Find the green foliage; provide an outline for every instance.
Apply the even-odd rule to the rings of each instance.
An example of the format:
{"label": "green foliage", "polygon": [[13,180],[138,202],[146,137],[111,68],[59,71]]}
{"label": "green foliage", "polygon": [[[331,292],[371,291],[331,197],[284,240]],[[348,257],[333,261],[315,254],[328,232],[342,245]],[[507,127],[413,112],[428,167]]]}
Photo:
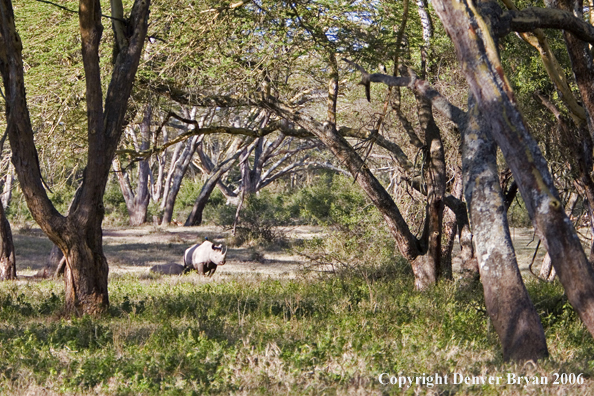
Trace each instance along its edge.
{"label": "green foliage", "polygon": [[520,195],[521,194],[517,194],[508,211],[508,220],[510,227],[532,227],[532,223],[530,219],[529,215],[524,202]]}
{"label": "green foliage", "polygon": [[369,204],[359,191],[350,183],[342,178],[336,178],[336,188],[329,190],[332,194],[326,205],[313,206],[318,210],[322,208],[326,210],[318,212],[323,214],[327,227],[323,237],[305,240],[299,252],[312,263],[310,269],[331,270],[341,276],[351,277],[355,274],[363,278],[371,284],[377,279],[387,276],[386,272],[398,274],[406,278],[411,278],[410,266],[397,252],[393,238],[383,226],[383,218],[375,207]]}
{"label": "green foliage", "polygon": [[354,185],[352,179],[328,173],[321,175],[313,184],[299,190],[293,199],[295,205],[299,210],[299,215],[302,220],[308,223],[327,225],[332,225],[339,224],[343,225],[354,224],[360,217],[360,213],[365,211],[369,205],[367,200],[357,185]]}
{"label": "green foliage", "polygon": [[[379,264],[373,271],[384,275],[371,282],[352,270],[349,276],[306,277],[290,280],[232,277],[214,282],[206,282],[194,276],[143,280],[130,276],[114,278],[110,283],[111,311],[102,317],[67,318],[62,316],[63,293],[60,280],[32,283],[26,288],[7,282],[0,284],[0,393],[21,394],[41,386],[48,392],[71,394],[135,395],[186,394],[227,394],[241,392],[270,395],[282,392],[298,395],[326,393],[339,394],[381,392],[398,395],[398,388],[381,386],[376,379],[381,372],[421,375],[425,373],[453,373],[504,375],[508,372],[529,373],[532,367],[503,364],[496,335],[486,314],[480,286],[460,289],[456,284],[445,282],[424,293],[414,292],[411,278],[389,266]],[[561,371],[594,375],[594,342],[567,301],[559,284],[529,283],[528,289],[542,318],[552,357],[540,363],[539,373]],[[475,392],[496,392],[502,388],[450,384],[432,388],[439,393],[471,394]],[[550,386],[532,389],[537,395],[553,390]],[[555,387],[556,391],[572,393],[572,388]]]}
{"label": "green foliage", "polygon": [[12,198],[6,210],[6,215],[11,223],[16,223],[20,225],[33,221],[32,216],[27,206],[24,198],[20,189],[13,189]]}
{"label": "green foliage", "polygon": [[129,216],[124,198],[117,180],[114,178],[107,183],[103,201],[106,213],[106,223],[114,225],[127,225],[128,221],[127,220]]}

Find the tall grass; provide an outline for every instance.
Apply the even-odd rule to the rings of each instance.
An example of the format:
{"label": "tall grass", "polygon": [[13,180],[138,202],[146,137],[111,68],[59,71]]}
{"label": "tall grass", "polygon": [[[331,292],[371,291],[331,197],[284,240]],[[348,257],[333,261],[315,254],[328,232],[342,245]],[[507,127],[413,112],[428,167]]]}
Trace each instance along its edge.
{"label": "tall grass", "polygon": [[225,276],[208,282],[196,275],[145,279],[129,276],[114,277],[110,283],[111,309],[104,317],[69,318],[62,314],[63,298],[60,281],[45,281],[37,283],[7,282],[0,284],[0,394],[40,393],[42,389],[47,394],[155,395],[218,394],[308,395],[315,394],[401,394],[398,385],[381,385],[377,379],[380,373],[411,376],[438,373],[442,375],[460,373],[466,376],[520,374],[552,377],[552,372],[582,374],[586,377],[584,385],[546,385],[540,386],[447,384],[431,388],[416,385],[406,391],[410,394],[429,392],[444,394],[516,394],[519,390],[542,394],[575,394],[590,391],[594,365],[594,342],[566,301],[559,285],[530,284],[530,292],[545,324],[551,358],[537,364],[516,365],[503,363],[497,339],[486,314],[480,286],[462,289],[453,283],[443,283],[428,292],[414,292],[411,278],[403,275],[396,265],[375,268],[382,274],[370,282],[359,276],[311,276],[290,280]]}

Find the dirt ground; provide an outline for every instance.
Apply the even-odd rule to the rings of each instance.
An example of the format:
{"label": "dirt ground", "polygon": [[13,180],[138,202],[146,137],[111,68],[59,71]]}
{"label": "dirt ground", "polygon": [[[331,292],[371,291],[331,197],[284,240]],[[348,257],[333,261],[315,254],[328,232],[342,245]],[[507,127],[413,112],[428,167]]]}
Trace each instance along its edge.
{"label": "dirt ground", "polygon": [[[196,243],[203,241],[205,237],[216,243],[223,242],[230,232],[214,226],[157,228],[152,225],[132,228],[106,228],[103,233],[104,249],[110,268],[110,274],[139,273],[147,272],[153,265],[173,263],[183,264],[183,254],[186,249]],[[275,248],[264,251],[251,247],[229,248],[226,264],[218,268],[215,276],[221,274],[245,273],[281,277],[294,277],[302,264],[300,257]],[[44,266],[51,250],[52,244],[40,229],[15,230],[13,237],[15,246],[17,266],[17,273],[23,275],[33,275]],[[299,227],[285,230],[287,236],[293,239],[305,239],[321,233],[321,229],[314,227]]]}
{"label": "dirt ground", "polygon": [[[185,249],[207,237],[214,242],[223,242],[230,232],[214,226],[157,228],[153,226],[130,228],[104,228],[104,250],[110,266],[110,274],[145,273],[154,265],[172,263],[183,264],[183,254]],[[264,250],[251,248],[229,248],[227,264],[218,268],[216,275],[235,274],[239,273],[277,277],[295,277],[304,262],[302,257],[286,252],[279,248]],[[15,230],[13,237],[16,251],[17,271],[18,275],[33,275],[44,266],[51,250],[52,244],[40,229]],[[535,253],[538,242],[531,229],[523,228],[515,228],[511,230],[520,268],[525,276],[530,276],[528,269]],[[293,239],[306,239],[322,233],[322,229],[315,227],[297,227],[284,230],[286,235]],[[534,260],[533,272],[537,273],[545,254],[544,246],[540,246]],[[584,243],[590,238],[587,230],[580,230],[580,236]],[[454,272],[459,265],[455,257],[457,249],[454,250]]]}

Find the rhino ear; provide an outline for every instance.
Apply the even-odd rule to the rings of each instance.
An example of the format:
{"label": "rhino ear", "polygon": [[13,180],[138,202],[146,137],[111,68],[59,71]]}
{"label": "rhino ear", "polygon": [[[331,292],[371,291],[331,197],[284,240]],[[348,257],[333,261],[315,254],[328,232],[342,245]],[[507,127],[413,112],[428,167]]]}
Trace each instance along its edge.
{"label": "rhino ear", "polygon": [[222,245],[212,245],[212,249],[215,250],[222,250]]}

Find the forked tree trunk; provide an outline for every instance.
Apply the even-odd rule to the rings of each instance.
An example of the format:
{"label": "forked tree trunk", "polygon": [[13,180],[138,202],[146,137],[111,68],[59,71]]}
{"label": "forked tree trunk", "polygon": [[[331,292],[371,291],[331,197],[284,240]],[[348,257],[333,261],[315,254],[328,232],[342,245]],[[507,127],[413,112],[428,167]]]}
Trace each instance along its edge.
{"label": "forked tree trunk", "polygon": [[469,1],[434,0],[434,7],[453,42],[460,62],[471,90],[477,101],[477,106],[489,125],[492,136],[500,148],[512,172],[538,235],[549,252],[554,267],[571,303],[592,335],[594,335],[594,272],[585,255],[574,228],[565,213],[545,160],[535,141],[529,133],[515,102],[512,90],[502,71],[496,48],[487,24]]}
{"label": "forked tree trunk", "polygon": [[187,226],[197,226],[201,224],[203,211],[212,193],[222,177],[237,161],[242,151],[238,151],[234,156],[216,167],[202,188],[190,214],[187,219],[184,225]]}
{"label": "forked tree trunk", "polygon": [[504,360],[536,360],[548,356],[544,331],[538,315],[530,299],[520,274],[508,227],[504,198],[500,187],[496,161],[496,146],[488,134],[485,125],[481,125],[476,107],[470,105],[468,128],[463,133],[463,169],[466,201],[468,202],[481,279],[484,291],[486,308],[501,342]]}
{"label": "forked tree trunk", "polygon": [[107,283],[108,265],[102,249],[102,235],[101,224],[104,216],[103,197],[112,162],[122,133],[125,113],[146,35],[150,0],[136,0],[126,24],[126,37],[117,37],[125,46],[119,49],[108,89],[103,103],[99,49],[103,28],[101,24],[102,13],[99,0],[80,0],[79,16],[83,63],[85,71],[88,132],[88,158],[81,187],[77,192],[71,211],[66,218],[55,209],[44,188],[26,100],[22,56],[22,43],[16,31],[11,0],[0,0],[0,70],[5,88],[7,129],[13,155],[12,159],[22,191],[32,216],[48,236],[64,253],[66,258],[65,300],[67,311],[79,314],[94,314],[104,311],[109,305]]}
{"label": "forked tree trunk", "polygon": [[[116,157],[113,162],[113,167],[117,177],[127,208],[129,216],[129,224],[132,226],[140,226],[146,222],[148,207],[150,198],[149,187],[150,167],[148,158],[138,162],[138,177],[136,193],[134,193],[127,171],[123,170],[118,159]],[[146,105],[143,119],[140,125],[141,143],[136,149],[140,151],[149,149],[150,127],[152,113],[150,105]]]}
{"label": "forked tree trunk", "polygon": [[161,223],[164,226],[169,225],[173,218],[173,211],[177,195],[181,187],[181,183],[191,161],[191,159],[195,152],[198,144],[202,141],[202,136],[194,136],[187,140],[186,146],[178,159],[171,180],[171,185],[167,191],[167,195],[163,197],[165,205],[164,206],[163,217]]}

